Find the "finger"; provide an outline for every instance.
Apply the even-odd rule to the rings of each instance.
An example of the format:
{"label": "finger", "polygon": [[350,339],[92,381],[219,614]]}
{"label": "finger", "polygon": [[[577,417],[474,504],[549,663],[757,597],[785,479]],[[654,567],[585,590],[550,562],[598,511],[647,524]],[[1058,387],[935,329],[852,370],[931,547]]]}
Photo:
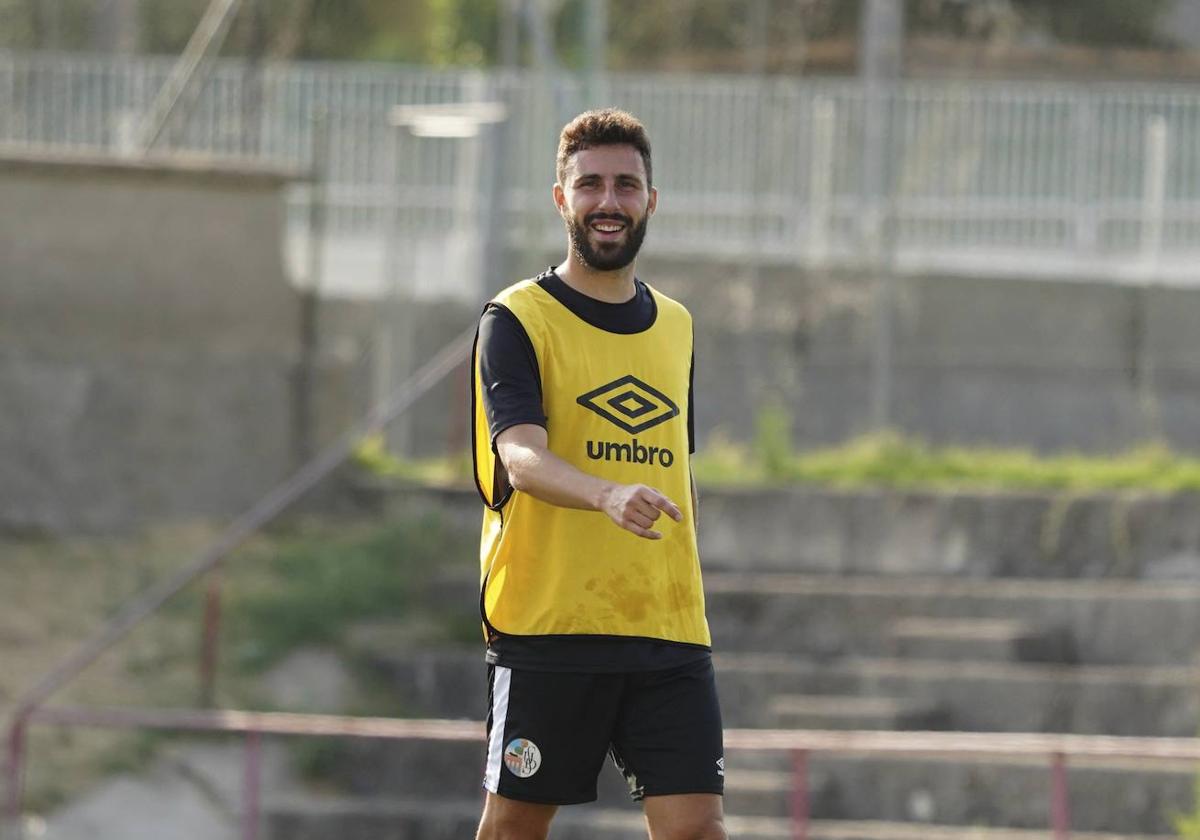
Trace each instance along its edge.
{"label": "finger", "polygon": [[650,517],[639,511],[634,511],[629,515],[628,520],[633,524],[644,529],[649,529],[653,524],[655,517]]}
{"label": "finger", "polygon": [[631,532],[646,539],[657,540],[663,538],[661,533],[644,528],[632,523],[625,523],[624,527]]}
{"label": "finger", "polygon": [[667,513],[673,519],[677,522],[682,521],[682,513],[678,507],[668,498],[664,495],[655,491],[651,491],[650,501],[659,509]]}
{"label": "finger", "polygon": [[660,509],[652,505],[643,502],[634,504],[630,509],[630,513],[636,513],[641,516],[648,518],[652,522],[656,521],[661,515]]}

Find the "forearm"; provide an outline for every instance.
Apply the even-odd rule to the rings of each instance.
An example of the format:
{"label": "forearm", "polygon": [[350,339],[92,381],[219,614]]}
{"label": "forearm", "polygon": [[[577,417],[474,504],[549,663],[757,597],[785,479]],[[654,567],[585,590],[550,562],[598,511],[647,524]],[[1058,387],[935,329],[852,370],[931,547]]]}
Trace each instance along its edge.
{"label": "forearm", "polygon": [[581,471],[543,447],[515,446],[508,449],[506,466],[513,488],[553,505],[584,510],[603,510],[606,498],[619,485]]}
{"label": "forearm", "polygon": [[551,452],[547,444],[547,434],[544,428],[531,424],[520,424],[501,432],[496,439],[497,453],[514,490],[528,494],[544,502],[561,507],[604,512],[618,526],[644,538],[661,540],[662,532],[651,529],[663,511],[676,522],[682,521],[682,513],[674,502],[655,489],[641,484],[619,484],[584,472]]}

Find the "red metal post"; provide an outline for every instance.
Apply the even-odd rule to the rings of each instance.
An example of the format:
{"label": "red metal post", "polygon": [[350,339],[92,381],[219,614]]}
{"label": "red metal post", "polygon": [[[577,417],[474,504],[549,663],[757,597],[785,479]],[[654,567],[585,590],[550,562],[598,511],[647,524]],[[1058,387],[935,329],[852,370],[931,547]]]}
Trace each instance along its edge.
{"label": "red metal post", "polygon": [[22,816],[24,773],[28,719],[24,714],[18,714],[13,720],[8,735],[6,820],[8,824],[8,837],[12,840],[21,840],[23,832]]}
{"label": "red metal post", "polygon": [[1054,753],[1051,759],[1052,787],[1051,815],[1054,840],[1069,840],[1070,834],[1070,815],[1069,792],[1067,778],[1066,760],[1062,753]]}
{"label": "red metal post", "polygon": [[200,663],[200,706],[209,708],[215,706],[215,687],[221,624],[221,610],[223,563],[218,563],[210,572],[205,602]]}
{"label": "red metal post", "polygon": [[261,734],[256,731],[251,731],[246,734],[243,786],[243,840],[257,840],[260,822],[261,799],[260,795],[261,775]]}
{"label": "red metal post", "polygon": [[794,781],[792,802],[793,832],[794,840],[809,840],[810,804],[808,773],[808,750],[793,750],[793,771]]}

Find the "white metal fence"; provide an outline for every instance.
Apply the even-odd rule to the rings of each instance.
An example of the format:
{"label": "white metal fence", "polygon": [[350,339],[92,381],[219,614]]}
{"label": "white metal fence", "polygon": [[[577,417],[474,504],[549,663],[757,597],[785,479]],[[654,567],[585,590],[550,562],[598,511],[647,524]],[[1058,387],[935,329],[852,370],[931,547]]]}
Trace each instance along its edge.
{"label": "white metal fence", "polygon": [[[558,127],[590,104],[617,104],[646,121],[655,147],[655,181],[662,193],[650,241],[656,253],[818,264],[859,260],[874,219],[884,218],[883,243],[900,269],[1191,282],[1200,252],[1200,92],[1193,87],[1103,84],[907,81],[876,97],[854,80],[608,75],[596,86],[572,77],[353,64],[296,63],[255,68],[223,59],[208,77],[185,124],[168,139],[172,148],[307,166],[313,151],[314,113],[326,112],[330,131],[329,238],[333,281],[380,272],[391,233],[419,239],[431,232],[480,230],[484,213],[502,213],[502,231],[514,242],[557,244],[562,231],[548,201]],[[171,66],[171,59],[0,52],[0,144],[131,152],[137,128]],[[510,113],[499,155],[493,137],[474,141],[414,139],[388,124],[393,105],[502,100]],[[869,194],[862,175],[869,153],[863,127],[873,114],[886,125],[882,154],[892,187],[890,201]],[[301,237],[307,216],[303,193],[294,199],[294,232]],[[498,203],[487,197],[495,183],[503,188]]]}

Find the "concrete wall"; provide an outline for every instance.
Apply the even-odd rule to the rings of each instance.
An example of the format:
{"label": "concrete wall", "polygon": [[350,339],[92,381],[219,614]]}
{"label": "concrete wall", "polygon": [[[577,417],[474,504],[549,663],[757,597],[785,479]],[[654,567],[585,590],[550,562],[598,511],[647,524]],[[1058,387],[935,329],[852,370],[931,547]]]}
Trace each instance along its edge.
{"label": "concrete wall", "polygon": [[[1200,448],[1200,346],[1193,325],[1200,322],[1200,289],[1126,287],[1097,282],[905,276],[894,279],[889,426],[933,443],[1031,448],[1043,452],[1116,452],[1149,440],[1165,440],[1183,450]],[[756,416],[767,405],[780,404],[791,413],[797,447],[826,446],[871,431],[878,287],[858,273],[803,272],[791,267],[755,268],[742,264],[654,259],[652,241],[639,264],[639,276],[687,304],[696,319],[696,427],[701,445],[716,435],[743,441],[753,437]],[[446,420],[465,414],[465,399],[456,380],[445,385],[413,413],[412,430],[393,438],[402,450],[427,454],[441,451],[455,436],[446,432]],[[478,314],[478,306],[418,303],[418,315],[408,317],[416,337],[400,370],[429,355]],[[510,257],[509,277],[532,276],[563,256],[549,253]],[[353,334],[361,336],[371,320],[361,320]],[[367,304],[341,304],[372,310]]]}
{"label": "concrete wall", "polygon": [[[1200,322],[1200,290],[1156,288],[1139,289],[1092,282],[991,280],[954,277],[900,277],[895,280],[892,332],[893,381],[889,408],[890,426],[932,442],[1028,447],[1043,451],[1114,451],[1151,439],[1164,439],[1182,449],[1200,448],[1200,344],[1193,325]],[[702,441],[718,429],[736,440],[750,437],[758,407],[775,400],[790,410],[799,447],[834,443],[870,430],[876,286],[853,274],[800,273],[790,269],[753,270],[737,265],[692,265],[646,260],[640,275],[689,304],[697,323],[697,418]]]}
{"label": "concrete wall", "polygon": [[[0,155],[0,443],[5,480],[0,483],[0,524],[11,529],[85,530],[118,528],[163,517],[230,514],[241,510],[294,466],[299,297],[285,277],[281,254],[284,206],[281,193],[290,173],[221,169],[186,161],[138,163]],[[345,374],[333,360],[322,361],[320,378],[328,394],[344,390]],[[321,421],[322,431],[338,419],[329,416]]]}
{"label": "concrete wall", "polygon": [[[953,577],[984,580],[993,578],[1200,581],[1200,496],[1142,493],[1053,494],[1049,493],[892,491],[867,489],[848,491],[811,487],[753,489],[720,489],[700,487],[700,552],[705,567],[713,570],[795,572],[841,575]],[[474,488],[434,489],[363,481],[354,486],[353,501],[358,507],[381,514],[437,513],[454,529],[470,534],[478,533],[483,511]],[[473,570],[474,557],[462,561]]]}

